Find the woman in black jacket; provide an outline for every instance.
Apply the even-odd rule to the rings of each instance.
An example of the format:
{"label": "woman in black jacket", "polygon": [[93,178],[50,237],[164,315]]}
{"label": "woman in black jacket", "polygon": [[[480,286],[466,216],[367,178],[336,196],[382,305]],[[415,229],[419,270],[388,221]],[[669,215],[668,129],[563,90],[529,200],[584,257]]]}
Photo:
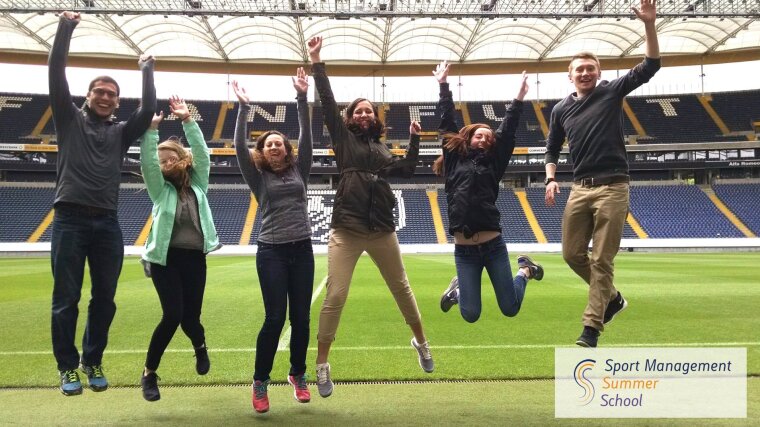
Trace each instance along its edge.
{"label": "woman in black jacket", "polygon": [[449,218],[449,233],[455,237],[455,260],[457,273],[441,298],[441,308],[445,313],[455,304],[459,303],[461,316],[471,324],[479,319],[482,307],[481,298],[481,279],[483,267],[488,271],[500,310],[506,316],[513,317],[519,312],[528,280],[532,278],[538,280],[543,279],[543,268],[524,255],[517,256],[519,271],[513,280],[507,249],[501,237],[500,213],[495,203],[499,193],[499,183],[507,167],[515,145],[515,135],[523,105],[523,99],[528,90],[527,75],[523,72],[521,85],[517,96],[510,105],[500,126],[494,133],[487,124],[472,124],[458,130],[454,117],[455,106],[447,81],[450,65],[443,61],[433,73],[440,85],[438,112],[441,118],[442,148],[443,153],[433,165],[434,172],[444,176]]}
{"label": "woman in black jacket", "polygon": [[313,37],[308,43],[314,81],[322,103],[325,124],[330,135],[340,177],[334,203],[328,247],[328,268],[327,293],[321,309],[319,322],[317,366],[317,385],[321,397],[328,397],[333,391],[328,356],[348,293],[353,272],[360,255],[366,251],[378,267],[404,318],[414,335],[411,342],[418,354],[418,362],[425,372],[433,372],[434,365],[415,298],[408,281],[400,251],[393,214],[395,197],[386,178],[390,176],[411,177],[415,170],[419,151],[419,124],[413,121],[410,126],[410,143],[405,159],[394,159],[389,149],[380,140],[385,128],[378,118],[376,106],[364,98],[357,99],[348,106],[342,118],[333,94],[320,55],[322,37]]}

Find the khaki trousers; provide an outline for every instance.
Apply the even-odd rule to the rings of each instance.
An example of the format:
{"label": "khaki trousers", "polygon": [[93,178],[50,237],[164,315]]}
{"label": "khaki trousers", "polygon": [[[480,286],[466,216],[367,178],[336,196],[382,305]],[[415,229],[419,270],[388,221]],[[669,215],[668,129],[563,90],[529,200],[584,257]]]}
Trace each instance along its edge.
{"label": "khaki trousers", "polygon": [[326,286],[327,294],[321,307],[317,340],[326,344],[334,341],[342,310],[346,301],[352,276],[357,262],[362,253],[366,251],[378,268],[393,296],[407,324],[412,325],[421,323],[421,318],[414,295],[409,283],[402,260],[397,236],[395,232],[378,232],[360,233],[343,229],[331,229],[328,245],[328,274]]}
{"label": "khaki trousers", "polygon": [[[562,224],[562,247],[564,259],[570,268],[589,285],[588,303],[582,317],[584,326],[590,326],[600,331],[604,329],[603,318],[607,305],[618,293],[613,283],[614,275],[614,259],[618,251],[629,207],[629,183],[618,183],[591,187],[583,187],[574,183],[564,212]],[[593,245],[590,258],[588,250],[589,243],[593,238]]]}

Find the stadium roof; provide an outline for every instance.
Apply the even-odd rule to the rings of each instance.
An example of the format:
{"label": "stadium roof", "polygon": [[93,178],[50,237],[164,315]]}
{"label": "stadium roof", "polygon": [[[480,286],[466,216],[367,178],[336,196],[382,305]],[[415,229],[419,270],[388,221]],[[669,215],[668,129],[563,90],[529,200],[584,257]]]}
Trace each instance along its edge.
{"label": "stadium roof", "polygon": [[[363,69],[382,70],[390,75],[430,74],[429,64],[445,59],[469,67],[464,73],[502,72],[528,66],[554,72],[564,68],[568,57],[581,50],[591,50],[607,60],[614,59],[623,67],[640,60],[643,53],[643,24],[630,12],[636,1],[604,0],[161,0],[0,0],[0,52],[3,62],[44,63],[57,27],[56,10],[76,10],[85,14],[71,42],[71,64],[102,67],[133,68],[136,57],[143,52],[153,54],[167,70],[277,74],[290,74],[294,65],[308,61],[305,43],[311,36],[320,35],[325,38],[321,59],[341,69],[340,74],[363,75]],[[760,59],[760,0],[660,0],[657,23],[661,53],[669,58],[668,66]]]}

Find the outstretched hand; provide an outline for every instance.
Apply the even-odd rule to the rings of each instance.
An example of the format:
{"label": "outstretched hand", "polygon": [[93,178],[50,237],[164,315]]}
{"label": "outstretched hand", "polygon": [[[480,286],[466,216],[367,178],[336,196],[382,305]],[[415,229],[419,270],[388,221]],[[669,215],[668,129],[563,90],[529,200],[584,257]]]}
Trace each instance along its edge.
{"label": "outstretched hand", "polygon": [[163,110],[157,114],[154,114],[154,115],[151,121],[150,128],[150,129],[155,130],[157,130],[160,123],[163,119],[164,118],[163,114]]}
{"label": "outstretched hand", "polygon": [[248,104],[250,100],[250,99],[244,87],[240,86],[237,80],[233,80],[232,84],[233,90],[238,99],[241,104]]}
{"label": "outstretched hand", "polygon": [[68,20],[71,20],[76,22],[77,23],[81,22],[81,17],[80,13],[71,11],[65,11],[58,15]]}
{"label": "outstretched hand", "polygon": [[656,0],[641,0],[640,4],[640,8],[632,8],[633,11],[639,19],[645,23],[651,23],[655,21],[656,17]]}
{"label": "outstretched hand", "polygon": [[169,104],[171,112],[178,118],[183,121],[190,117],[190,113],[189,108],[183,99],[176,95],[172,95],[169,100]]}
{"label": "outstretched hand", "polygon": [[148,64],[152,64],[155,63],[155,59],[152,55],[146,54],[141,54],[138,61],[138,65],[141,69],[144,65]]}
{"label": "outstretched hand", "polygon": [[292,77],[293,85],[297,92],[301,94],[307,93],[309,85],[308,82],[308,78],[305,71],[303,67],[299,67],[297,70],[296,76]]}
{"label": "outstretched hand", "polygon": [[445,60],[438,64],[436,68],[432,73],[439,83],[446,83],[450,68],[450,64]]}
{"label": "outstretched hand", "polygon": [[411,135],[418,135],[421,130],[421,125],[416,121],[412,121],[410,124],[410,126],[409,131]]}
{"label": "outstretched hand", "polygon": [[516,99],[522,101],[529,90],[529,86],[527,81],[528,77],[526,70],[522,72],[521,84],[520,88],[516,97]]}
{"label": "outstretched hand", "polygon": [[312,63],[321,62],[320,57],[320,53],[322,46],[322,40],[323,40],[321,36],[316,36],[307,41],[308,52]]}

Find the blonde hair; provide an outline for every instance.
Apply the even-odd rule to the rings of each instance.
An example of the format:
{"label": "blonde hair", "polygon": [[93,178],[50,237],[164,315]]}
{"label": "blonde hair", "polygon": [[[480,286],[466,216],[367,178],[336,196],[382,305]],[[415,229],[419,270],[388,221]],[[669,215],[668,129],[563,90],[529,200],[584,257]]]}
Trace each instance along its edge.
{"label": "blonde hair", "polygon": [[158,151],[170,151],[176,154],[179,160],[170,167],[172,168],[166,170],[162,168],[162,172],[165,178],[173,184],[181,195],[190,188],[190,173],[193,162],[193,157],[191,152],[181,145],[178,139],[171,138],[158,145]]}
{"label": "blonde hair", "polygon": [[574,60],[579,59],[588,59],[592,60],[596,63],[599,70],[601,69],[600,62],[598,58],[594,53],[587,51],[583,51],[574,55],[571,59],[568,65],[568,71],[572,73],[572,64]]}

